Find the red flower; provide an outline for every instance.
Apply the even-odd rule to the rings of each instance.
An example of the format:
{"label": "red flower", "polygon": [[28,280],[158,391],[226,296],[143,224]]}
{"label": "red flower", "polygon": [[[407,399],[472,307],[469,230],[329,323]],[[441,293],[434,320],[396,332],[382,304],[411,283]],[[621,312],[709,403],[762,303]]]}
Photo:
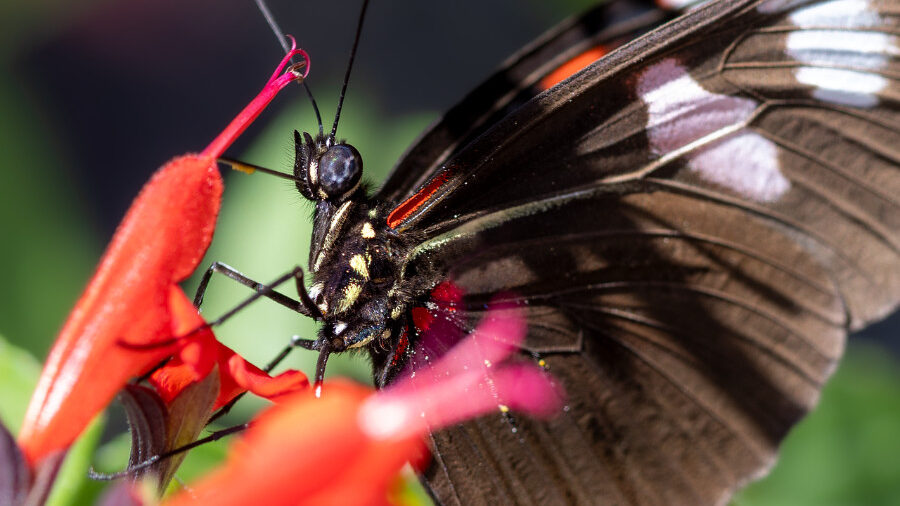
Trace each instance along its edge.
{"label": "red flower", "polygon": [[310,504],[385,504],[398,472],[407,461],[421,464],[426,453],[422,437],[427,430],[440,428],[497,408],[511,408],[539,415],[550,415],[559,407],[562,397],[549,376],[537,367],[503,363],[524,336],[525,324],[521,315],[508,311],[492,311],[475,332],[434,365],[411,373],[395,387],[376,393],[367,388],[342,382],[328,383],[320,400],[307,392],[292,395],[260,415],[242,437],[235,442],[225,466],[164,504],[170,506],[193,504],[241,505],[262,503],[268,506]]}
{"label": "red flower", "polygon": [[[176,158],[161,168],[143,188],[117,230],[93,277],[70,315],[50,353],[29,407],[18,442],[32,467],[45,456],[68,447],[97,413],[101,411],[130,378],[147,372],[162,359],[185,347],[195,347],[193,355],[185,348],[180,351],[180,359],[186,362],[193,360],[195,371],[207,370],[221,355],[213,337],[178,285],[194,271],[210,244],[219,208],[223,185],[215,161],[282,88],[297,77],[292,70],[279,76],[287,61],[286,57],[263,90],[201,154]],[[239,364],[233,368],[251,384],[260,382],[252,369]],[[306,60],[305,51],[293,50],[289,56],[301,53]],[[190,339],[172,339],[187,334]]]}
{"label": "red flower", "polygon": [[[191,383],[198,382],[211,372],[214,366],[218,365],[219,383],[219,393],[212,410],[220,408],[242,392],[247,391],[261,397],[273,399],[290,392],[306,388],[309,383],[305,375],[299,371],[289,370],[273,378],[216,340],[211,330],[202,326],[200,330],[181,340],[178,354],[163,367],[153,373],[149,380],[165,403],[168,404]],[[176,335],[183,335],[203,325],[203,321],[195,309],[183,294],[179,294],[176,313],[183,325],[176,329]]]}

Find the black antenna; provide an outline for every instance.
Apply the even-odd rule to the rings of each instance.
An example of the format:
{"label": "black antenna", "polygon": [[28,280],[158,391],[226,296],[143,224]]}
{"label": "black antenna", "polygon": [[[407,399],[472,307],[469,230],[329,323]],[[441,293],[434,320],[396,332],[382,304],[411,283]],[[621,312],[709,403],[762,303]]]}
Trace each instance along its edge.
{"label": "black antenna", "polygon": [[334,141],[343,102],[354,60],[361,34],[361,32],[369,0],[364,0],[360,14],[356,31],[354,42],[351,51],[340,95],[334,122],[330,138],[332,142]]}
{"label": "black antenna", "polygon": [[[287,45],[286,38],[264,0],[255,0],[257,6],[272,31],[275,35],[286,54],[291,48]],[[320,137],[324,135],[324,129],[319,109],[311,91],[305,79],[301,83],[304,88],[312,106],[317,120]],[[295,63],[292,57],[291,63]]]}

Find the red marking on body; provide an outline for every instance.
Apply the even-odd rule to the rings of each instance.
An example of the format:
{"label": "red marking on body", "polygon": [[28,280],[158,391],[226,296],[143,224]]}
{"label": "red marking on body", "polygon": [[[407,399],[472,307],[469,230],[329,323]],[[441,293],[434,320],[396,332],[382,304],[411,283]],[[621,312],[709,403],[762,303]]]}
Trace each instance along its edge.
{"label": "red marking on body", "polygon": [[419,334],[423,333],[429,329],[434,320],[434,314],[425,307],[416,307],[411,310],[413,323]]}
{"label": "red marking on body", "polygon": [[602,46],[597,46],[587,50],[571,59],[543,78],[538,85],[542,90],[546,90],[552,87],[583,69],[607,53],[607,49]]}
{"label": "red marking on body", "polygon": [[447,310],[454,311],[458,310],[455,306],[461,303],[464,292],[459,286],[449,281],[444,281],[438,285],[432,290],[431,295],[432,300],[439,304],[447,306]]}
{"label": "red marking on body", "polygon": [[[430,301],[440,306],[443,311],[454,312],[458,310],[457,306],[461,303],[464,292],[459,286],[449,281],[444,281],[433,288],[430,294]],[[437,316],[437,312],[431,310],[426,307],[415,307],[411,309],[413,323],[419,335],[424,334],[431,326]]]}
{"label": "red marking on body", "polygon": [[405,220],[417,210],[435,194],[453,175],[453,170],[445,169],[431,180],[428,184],[393,210],[387,218],[387,223],[390,228],[394,228]]}
{"label": "red marking on body", "polygon": [[408,332],[408,326],[405,326],[398,342],[397,347],[391,362],[391,367],[394,368],[398,365],[402,357],[404,357],[407,352],[409,347]]}

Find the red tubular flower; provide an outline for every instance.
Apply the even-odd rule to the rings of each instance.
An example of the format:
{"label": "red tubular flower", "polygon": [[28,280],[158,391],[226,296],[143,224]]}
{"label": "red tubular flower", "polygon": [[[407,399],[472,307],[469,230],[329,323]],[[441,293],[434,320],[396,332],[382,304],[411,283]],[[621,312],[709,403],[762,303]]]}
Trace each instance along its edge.
{"label": "red tubular flower", "polygon": [[[372,394],[369,388],[342,382],[328,383],[328,392],[319,400],[308,394],[296,394],[264,412],[244,435],[234,443],[226,464],[191,490],[183,492],[171,501],[171,505],[198,504],[236,505],[263,504],[268,506],[322,503],[329,493],[341,495],[341,501],[332,504],[378,504],[377,497],[384,503],[384,490],[410,454],[424,450],[420,437],[414,437],[388,442],[371,441],[359,428],[356,417],[359,407]],[[347,487],[346,481],[350,475],[357,475],[360,486]]]}
{"label": "red tubular flower", "polygon": [[165,506],[184,506],[190,504],[216,504],[221,506],[259,504],[270,506],[308,504],[387,504],[389,491],[399,471],[407,461],[421,462],[426,453],[422,436],[430,429],[436,429],[495,409],[508,407],[536,415],[548,415],[558,410],[562,397],[549,375],[536,367],[502,363],[525,335],[525,322],[517,312],[493,310],[475,332],[430,368],[420,369],[390,389],[375,394],[368,388],[339,382],[329,383],[321,399],[316,399],[307,392],[291,395],[259,416],[243,436],[235,442],[224,466],[166,503]]}
{"label": "red tubular flower", "polygon": [[[220,353],[213,336],[178,285],[194,271],[210,244],[224,187],[215,161],[283,87],[298,77],[293,70],[280,75],[290,56],[300,54],[308,61],[303,50],[295,50],[285,58],[263,90],[201,154],[178,157],[161,168],[144,187],[119,226],[93,277],[70,315],[50,353],[28,409],[18,442],[32,467],[45,456],[69,446],[95,415],[103,409],[130,378],[146,372],[166,356],[176,353],[183,346],[197,345],[192,368],[209,371]],[[187,333],[191,339],[172,339]],[[183,360],[190,352],[185,351],[180,356]]]}
{"label": "red tubular flower", "polygon": [[180,325],[175,329],[175,335],[188,335],[180,340],[177,354],[163,367],[154,372],[149,380],[165,403],[169,403],[189,385],[204,378],[218,365],[219,391],[213,410],[219,409],[245,390],[261,397],[274,400],[278,397],[297,390],[305,389],[309,384],[307,377],[301,371],[289,370],[273,378],[263,371],[247,361],[229,348],[217,341],[211,330],[203,326],[205,322],[181,291],[172,300],[173,313]]}

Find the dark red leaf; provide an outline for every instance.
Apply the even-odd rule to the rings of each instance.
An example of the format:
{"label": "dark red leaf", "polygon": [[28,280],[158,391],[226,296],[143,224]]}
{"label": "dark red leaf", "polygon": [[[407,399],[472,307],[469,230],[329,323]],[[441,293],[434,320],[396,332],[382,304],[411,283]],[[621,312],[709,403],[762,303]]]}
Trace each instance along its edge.
{"label": "dark red leaf", "polygon": [[[168,417],[166,406],[153,390],[142,386],[134,385],[127,385],[118,396],[124,407],[132,439],[131,455],[129,461],[129,467],[136,465],[151,457],[159,455],[166,450],[166,430]],[[136,473],[133,478],[138,478],[148,473],[159,473],[160,464],[156,464]]]}
{"label": "dark red leaf", "polygon": [[31,474],[23,455],[14,438],[4,425],[0,422],[0,505],[14,505],[23,504],[27,495],[31,478]]}

